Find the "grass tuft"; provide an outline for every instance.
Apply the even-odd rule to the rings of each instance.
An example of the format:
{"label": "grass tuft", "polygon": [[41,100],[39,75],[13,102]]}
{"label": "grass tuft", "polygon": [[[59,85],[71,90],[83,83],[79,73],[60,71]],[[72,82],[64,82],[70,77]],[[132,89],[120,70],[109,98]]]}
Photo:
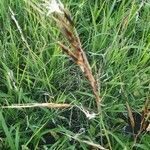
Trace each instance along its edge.
{"label": "grass tuft", "polygon": [[[0,106],[0,149],[62,149],[62,150],[81,149],[87,150],[101,146],[106,149],[141,149],[145,150],[150,149],[149,122],[149,102],[145,104],[145,100],[149,101],[150,89],[150,11],[150,5],[148,1],[139,1],[135,0],[131,1],[125,0],[120,1],[116,0],[109,1],[96,0],[92,1],[84,0],[63,0],[61,1],[73,16],[71,21],[67,11],[65,16],[71,25],[75,27],[90,65],[94,77],[97,83],[103,105],[100,113],[96,113],[93,109],[95,105],[95,99],[88,81],[84,77],[77,64],[75,64],[64,54],[61,51],[62,44],[70,48],[72,45],[68,42],[70,38],[63,38],[68,34],[68,30],[63,31],[63,36],[51,17],[46,16],[47,12],[42,4],[44,2],[35,0],[30,1],[26,0],[22,1],[18,0],[1,0],[0,3]],[[66,109],[50,109],[46,107],[38,108],[37,107],[26,109],[4,109],[3,106],[11,106],[14,104],[43,104],[41,103],[54,104],[68,104],[74,106]],[[127,132],[130,127],[132,118],[132,129],[141,119],[142,115],[142,128],[136,132],[136,141],[131,132]],[[128,110],[126,107],[126,102],[128,102]],[[62,43],[58,47],[58,41]],[[73,36],[76,37],[76,33],[74,32]]]}

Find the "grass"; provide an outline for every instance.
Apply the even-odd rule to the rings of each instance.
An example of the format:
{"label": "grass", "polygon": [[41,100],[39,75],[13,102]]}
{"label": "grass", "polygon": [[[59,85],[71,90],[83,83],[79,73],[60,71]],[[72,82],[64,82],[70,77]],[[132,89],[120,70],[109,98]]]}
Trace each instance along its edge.
{"label": "grass", "polygon": [[[150,36],[150,1],[143,2],[136,0],[131,1],[125,0],[120,1],[114,0],[108,1],[96,0],[92,1],[84,0],[63,0],[63,3],[68,7],[71,12],[85,51],[91,66],[92,70],[100,85],[100,94],[104,105],[102,108],[102,114],[97,115],[94,120],[88,120],[83,113],[78,108],[64,109],[60,110],[56,109],[39,108],[21,109],[0,109],[0,149],[9,149],[14,150],[25,149],[64,149],[68,150],[75,149],[91,149],[91,146],[84,141],[87,140],[94,143],[99,144],[106,148],[120,150],[131,149],[133,144],[133,140],[130,136],[130,134],[124,133],[123,127],[127,124],[120,116],[127,112],[126,105],[126,100],[135,112],[140,112],[143,106],[145,101],[150,95]],[[92,110],[95,105],[95,100],[88,82],[75,64],[62,53],[60,48],[53,40],[53,38],[60,38],[57,28],[48,17],[41,15],[26,3],[27,0],[22,1],[18,0],[1,0],[0,3],[0,95],[0,102],[1,106],[14,104],[39,103],[43,102],[64,103],[70,103],[84,106]],[[135,145],[135,149],[141,149],[146,150],[150,149],[150,138],[148,133],[140,135],[140,139]],[[23,42],[20,34],[15,24],[10,15],[9,6],[16,14],[16,18],[22,30],[24,36],[27,43]]]}

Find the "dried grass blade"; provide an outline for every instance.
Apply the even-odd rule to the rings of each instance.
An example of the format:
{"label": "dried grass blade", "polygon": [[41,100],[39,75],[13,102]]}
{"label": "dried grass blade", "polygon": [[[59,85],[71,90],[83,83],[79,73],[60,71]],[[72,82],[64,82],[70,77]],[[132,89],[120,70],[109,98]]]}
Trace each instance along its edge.
{"label": "dried grass blade", "polygon": [[91,141],[85,140],[81,140],[83,139],[78,138],[78,136],[74,135],[76,136],[70,136],[72,135],[64,134],[67,136],[70,138],[71,138],[81,143],[84,143],[88,145],[89,147],[90,145],[93,149],[104,150],[109,150],[100,145],[95,143],[94,142],[90,140]]}
{"label": "dried grass blade", "polygon": [[98,144],[91,142],[92,141],[82,140],[84,141],[80,141],[82,142],[93,147],[93,148],[97,148],[101,150],[109,150],[105,148]]}
{"label": "dried grass blade", "polygon": [[148,122],[147,121],[149,117],[149,112],[150,114],[149,109],[150,105],[150,101],[148,98],[145,102],[142,112],[142,118],[140,131],[141,133],[144,129],[145,131],[148,125]]}
{"label": "dried grass blade", "polygon": [[148,126],[146,129],[147,132],[150,132],[150,122]]}
{"label": "dried grass blade", "polygon": [[126,105],[129,119],[130,120],[131,126],[134,132],[135,123],[133,115],[132,110],[130,107],[128,102],[126,100]]}
{"label": "dried grass blade", "polygon": [[10,108],[20,109],[21,108],[34,108],[38,107],[45,108],[68,108],[72,106],[69,104],[65,104],[51,103],[28,103],[26,104],[15,104],[8,106],[4,106],[0,107],[5,109],[6,107],[7,109]]}

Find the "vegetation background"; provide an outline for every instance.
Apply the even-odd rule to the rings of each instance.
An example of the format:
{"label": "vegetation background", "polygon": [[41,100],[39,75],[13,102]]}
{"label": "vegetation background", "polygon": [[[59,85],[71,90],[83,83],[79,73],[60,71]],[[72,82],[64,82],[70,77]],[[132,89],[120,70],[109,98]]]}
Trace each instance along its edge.
{"label": "vegetation background", "polygon": [[[80,36],[83,47],[86,53],[94,74],[98,80],[100,85],[100,94],[104,105],[102,108],[102,113],[92,120],[88,120],[84,114],[78,108],[64,109],[60,110],[56,109],[37,108],[25,109],[0,109],[0,149],[9,149],[14,150],[25,149],[60,149],[64,150],[79,149],[92,149],[88,144],[83,142],[85,140],[92,141],[105,147],[114,150],[131,149],[133,144],[133,140],[130,133],[125,133],[124,128],[128,123],[121,117],[127,113],[125,102],[128,102],[135,112],[141,112],[141,109],[149,95],[150,87],[150,0],[88,0],[62,0],[63,4],[71,11],[75,25]],[[59,33],[56,27],[48,17],[39,15],[39,12],[32,8],[26,0],[0,0],[0,102],[1,106],[16,104],[22,104],[38,102],[70,103],[86,107],[92,111],[95,104],[95,100],[89,87],[89,84],[76,65],[62,53],[58,45],[52,40],[53,38],[60,39]],[[150,136],[146,133],[140,136],[140,140],[135,144],[135,148],[146,150],[150,149]],[[12,19],[10,14],[9,7],[14,11],[16,19],[20,26],[27,43],[23,41],[16,25]],[[38,5],[41,2],[37,0]]]}

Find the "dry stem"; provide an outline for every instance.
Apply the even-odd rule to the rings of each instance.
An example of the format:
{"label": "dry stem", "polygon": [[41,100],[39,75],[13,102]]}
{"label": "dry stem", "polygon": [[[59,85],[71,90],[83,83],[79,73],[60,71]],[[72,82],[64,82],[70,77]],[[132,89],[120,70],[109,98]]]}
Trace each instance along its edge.
{"label": "dry stem", "polygon": [[85,76],[88,80],[90,84],[94,94],[95,95],[96,103],[98,111],[100,110],[101,103],[101,99],[99,95],[97,79],[96,81],[92,73],[91,68],[88,61],[85,53],[82,47],[79,36],[77,32],[68,10],[64,9],[64,7],[59,6],[60,8],[61,13],[55,12],[54,12],[52,17],[55,21],[66,40],[68,41],[69,45],[67,46],[64,44],[60,42],[58,42],[59,45],[66,54],[73,59],[73,60],[80,68]]}

